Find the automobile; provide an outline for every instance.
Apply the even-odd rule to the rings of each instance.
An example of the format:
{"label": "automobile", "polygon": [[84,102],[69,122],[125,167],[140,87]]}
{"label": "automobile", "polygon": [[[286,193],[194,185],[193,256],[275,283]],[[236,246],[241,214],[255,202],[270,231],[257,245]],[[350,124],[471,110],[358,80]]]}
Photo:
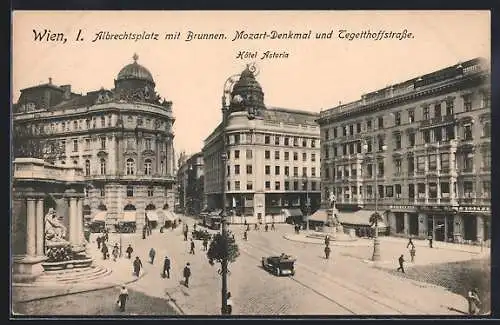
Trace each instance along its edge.
{"label": "automobile", "polygon": [[192,238],[196,240],[204,240],[205,238],[208,240],[212,239],[210,233],[206,230],[194,230],[192,233]]}
{"label": "automobile", "polygon": [[102,232],[106,229],[106,225],[104,221],[99,220],[95,220],[95,221],[90,222],[88,226],[90,232],[95,233],[100,233]]}
{"label": "automobile", "polygon": [[262,267],[266,270],[272,273],[277,276],[288,275],[295,275],[294,264],[296,260],[290,256],[285,254],[281,254],[280,256],[276,256],[262,257]]}
{"label": "automobile", "polygon": [[134,221],[119,221],[116,225],[115,223],[115,228],[116,232],[121,233],[135,233],[136,231],[136,222]]}

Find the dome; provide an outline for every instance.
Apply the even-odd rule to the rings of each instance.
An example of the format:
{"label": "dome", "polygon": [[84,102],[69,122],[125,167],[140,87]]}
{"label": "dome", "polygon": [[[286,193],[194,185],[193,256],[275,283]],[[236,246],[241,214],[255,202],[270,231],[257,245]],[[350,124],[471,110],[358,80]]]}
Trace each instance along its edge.
{"label": "dome", "polygon": [[241,73],[238,81],[234,85],[232,89],[231,96],[232,97],[230,110],[231,112],[244,111],[252,112],[257,115],[260,115],[261,110],[265,109],[264,100],[264,94],[260,85],[256,79],[253,70],[254,67],[247,66]]}
{"label": "dome", "polygon": [[133,58],[134,62],[123,67],[118,74],[117,81],[122,80],[130,79],[134,79],[145,80],[154,83],[152,75],[148,69],[137,63],[138,55],[134,54]]}
{"label": "dome", "polygon": [[255,91],[262,92],[262,88],[258,82],[255,78],[254,74],[250,69],[248,65],[245,70],[243,70],[238,81],[234,84],[233,88],[233,92],[237,93],[238,92],[243,90],[244,91]]}

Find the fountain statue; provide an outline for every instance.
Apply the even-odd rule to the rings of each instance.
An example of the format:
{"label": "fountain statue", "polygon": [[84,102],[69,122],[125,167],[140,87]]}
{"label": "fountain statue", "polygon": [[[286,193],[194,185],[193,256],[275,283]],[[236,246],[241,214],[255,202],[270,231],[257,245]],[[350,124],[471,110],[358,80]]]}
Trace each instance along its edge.
{"label": "fountain statue", "polygon": [[63,242],[68,243],[65,239],[67,230],[65,226],[59,221],[55,211],[52,207],[51,207],[45,217],[45,236],[46,244],[59,243]]}

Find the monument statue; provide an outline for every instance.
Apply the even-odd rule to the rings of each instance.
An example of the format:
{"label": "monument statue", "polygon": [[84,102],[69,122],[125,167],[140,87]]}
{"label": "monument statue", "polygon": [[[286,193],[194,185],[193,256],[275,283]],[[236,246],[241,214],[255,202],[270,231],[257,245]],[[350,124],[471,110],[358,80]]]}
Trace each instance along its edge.
{"label": "monument statue", "polygon": [[67,229],[57,218],[56,211],[51,207],[45,217],[45,240],[48,242],[66,242],[65,238]]}

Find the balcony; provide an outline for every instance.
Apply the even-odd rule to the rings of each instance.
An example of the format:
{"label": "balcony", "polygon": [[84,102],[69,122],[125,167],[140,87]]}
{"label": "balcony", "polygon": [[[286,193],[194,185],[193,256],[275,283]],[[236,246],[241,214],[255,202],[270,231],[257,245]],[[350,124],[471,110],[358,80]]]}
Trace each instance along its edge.
{"label": "balcony", "polygon": [[446,115],[444,116],[438,116],[431,119],[428,119],[421,121],[420,126],[421,130],[423,128],[428,128],[445,125],[447,124],[451,124],[456,122],[456,118],[452,115]]}

